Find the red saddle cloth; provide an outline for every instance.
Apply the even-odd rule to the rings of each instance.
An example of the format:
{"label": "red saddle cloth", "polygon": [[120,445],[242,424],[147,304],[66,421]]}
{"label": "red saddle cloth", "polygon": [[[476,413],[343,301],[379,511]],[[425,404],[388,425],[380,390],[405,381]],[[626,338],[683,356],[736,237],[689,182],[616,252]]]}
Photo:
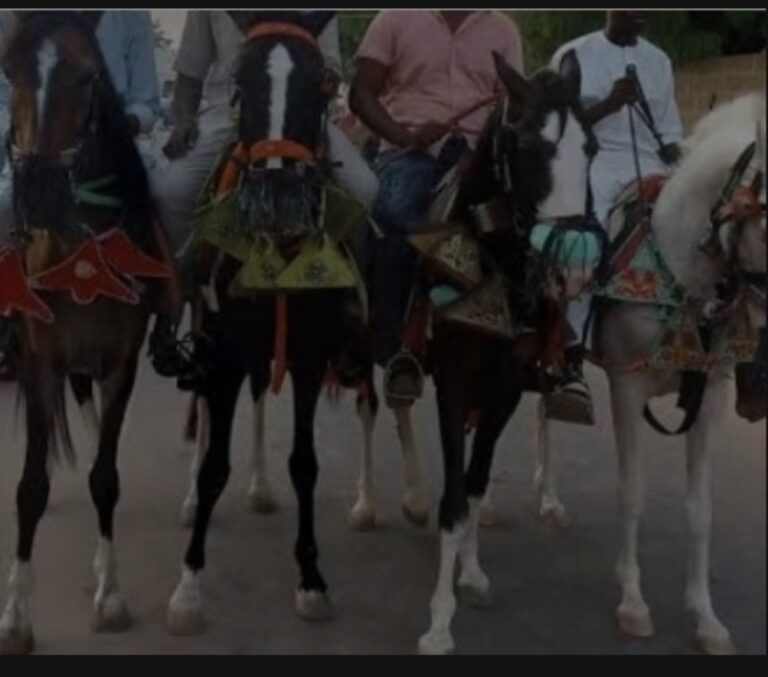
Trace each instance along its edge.
{"label": "red saddle cloth", "polygon": [[115,276],[101,252],[98,241],[90,238],[68,259],[48,270],[32,278],[33,285],[41,289],[69,291],[76,302],[85,305],[91,303],[98,296],[105,296],[136,305],[139,301],[138,295]]}
{"label": "red saddle cloth", "polygon": [[3,247],[0,251],[0,315],[8,317],[15,312],[21,312],[32,316],[46,323],[52,323],[54,318],[50,308],[29,288],[19,253],[11,247]]}
{"label": "red saddle cloth", "polygon": [[[162,242],[158,242],[167,261],[160,261],[148,255],[135,245],[123,230],[114,228],[96,237],[88,239],[67,259],[51,268],[28,279],[25,272],[20,255],[14,247],[0,245],[0,315],[9,316],[15,311],[31,315],[47,323],[53,322],[53,313],[32,289],[36,288],[50,290],[69,291],[76,302],[86,306],[99,296],[109,297],[134,305],[139,303],[139,296],[114,273],[127,277],[160,278],[173,279],[175,272],[170,260],[171,256]],[[160,227],[155,223],[156,237]]]}
{"label": "red saddle cloth", "polygon": [[102,255],[114,270],[125,275],[138,277],[169,278],[173,273],[171,266],[167,263],[159,261],[149,256],[134,244],[123,230],[114,228],[97,237]]}

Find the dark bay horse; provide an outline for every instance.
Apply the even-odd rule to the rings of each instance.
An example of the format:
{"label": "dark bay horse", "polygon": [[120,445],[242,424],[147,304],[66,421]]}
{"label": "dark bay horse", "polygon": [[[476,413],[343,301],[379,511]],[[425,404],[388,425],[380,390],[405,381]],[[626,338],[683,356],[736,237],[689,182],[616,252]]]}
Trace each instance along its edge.
{"label": "dark bay horse", "polygon": [[[437,585],[431,601],[431,626],[419,643],[420,653],[447,653],[454,647],[450,626],[455,610],[454,569],[459,566],[458,587],[471,602],[483,604],[489,600],[490,584],[478,561],[479,504],[486,491],[496,443],[525,391],[538,391],[546,387],[542,370],[557,357],[557,329],[564,299],[564,284],[550,286],[550,276],[540,277],[540,287],[533,288],[528,275],[531,268],[529,236],[536,222],[582,226],[587,223],[586,205],[588,166],[596,145],[590,131],[582,124],[575,80],[544,69],[526,79],[496,55],[496,68],[506,91],[505,101],[495,109],[461,178],[451,217],[473,228],[479,238],[483,266],[506,279],[510,310],[532,330],[522,332],[512,339],[496,337],[446,321],[434,321],[428,355],[436,390],[444,464],[444,489],[439,508],[440,561]],[[477,207],[500,198],[506,202],[509,217],[503,226],[484,233],[475,216]],[[470,462],[464,462],[468,418],[472,414],[476,422]]]}
{"label": "dark bay horse", "polygon": [[18,543],[9,583],[9,599],[0,621],[0,652],[30,652],[34,647],[30,608],[32,582],[31,561],[35,531],[48,503],[49,485],[48,463],[56,448],[57,435],[66,455],[74,455],[65,412],[65,382],[70,378],[79,402],[89,401],[92,380],[100,386],[101,421],[94,415],[91,421],[98,448],[89,477],[89,487],[98,515],[100,538],[94,562],[97,584],[93,603],[95,630],[122,631],[131,621],[118,584],[113,538],[113,516],[119,495],[119,478],[116,464],[119,436],[135,379],[137,363],[152,306],[160,294],[157,283],[143,284],[116,266],[108,241],[137,257],[158,252],[147,177],[122,106],[112,84],[89,20],[74,12],[37,12],[22,16],[1,64],[11,84],[11,154],[16,244],[12,254],[19,263],[19,279],[35,279],[25,293],[41,302],[38,314],[13,317],[20,346],[20,389],[26,404],[27,443],[25,465],[17,493]]}

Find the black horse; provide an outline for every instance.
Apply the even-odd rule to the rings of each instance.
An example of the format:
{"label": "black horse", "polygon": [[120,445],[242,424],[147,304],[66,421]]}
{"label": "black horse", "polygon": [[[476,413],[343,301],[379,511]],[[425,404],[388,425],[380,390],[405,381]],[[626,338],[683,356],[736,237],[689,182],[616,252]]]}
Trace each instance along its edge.
{"label": "black horse", "polygon": [[[296,601],[297,614],[308,619],[325,619],[332,613],[325,581],[318,567],[318,551],[314,530],[314,492],[318,471],[314,442],[314,421],[316,406],[328,368],[337,363],[350,344],[365,346],[364,327],[348,310],[356,291],[346,288],[299,291],[280,298],[275,293],[230,295],[229,291],[241,264],[231,257],[221,255],[214,284],[218,307],[203,309],[198,357],[208,365],[197,395],[205,402],[209,420],[208,444],[198,473],[196,509],[191,540],[184,562],[182,578],[169,604],[167,621],[170,632],[187,634],[202,629],[202,614],[199,575],[205,564],[205,540],[212,512],[230,473],[230,438],[236,403],[244,378],[251,377],[261,390],[282,334],[286,365],[292,377],[294,405],[294,440],[289,462],[290,476],[298,498],[299,522],[295,553],[300,572]],[[315,39],[332,15],[324,12],[232,12],[246,36],[236,74],[240,112],[238,149],[245,154],[238,191],[242,220],[269,232],[279,251],[293,250],[317,224],[320,193],[327,174],[322,155],[327,101],[322,90],[324,71],[323,60]],[[275,354],[276,369],[282,357]]]}

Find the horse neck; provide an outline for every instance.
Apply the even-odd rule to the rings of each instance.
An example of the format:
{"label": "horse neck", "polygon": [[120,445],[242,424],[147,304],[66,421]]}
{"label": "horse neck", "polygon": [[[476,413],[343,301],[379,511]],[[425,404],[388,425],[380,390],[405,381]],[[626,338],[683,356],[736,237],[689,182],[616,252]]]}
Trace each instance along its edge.
{"label": "horse neck", "polygon": [[489,200],[500,193],[501,189],[493,171],[492,142],[490,134],[483,134],[479,140],[476,148],[464,169],[459,182],[455,212],[459,218],[467,218],[469,208]]}
{"label": "horse neck", "polygon": [[693,150],[683,165],[670,179],[662,191],[654,211],[652,223],[655,239],[662,257],[676,279],[691,296],[701,299],[711,298],[722,273],[722,261],[702,252],[700,246],[711,227],[710,214],[728,178],[731,167],[747,142],[724,147],[717,153],[711,152],[718,149],[698,148]]}

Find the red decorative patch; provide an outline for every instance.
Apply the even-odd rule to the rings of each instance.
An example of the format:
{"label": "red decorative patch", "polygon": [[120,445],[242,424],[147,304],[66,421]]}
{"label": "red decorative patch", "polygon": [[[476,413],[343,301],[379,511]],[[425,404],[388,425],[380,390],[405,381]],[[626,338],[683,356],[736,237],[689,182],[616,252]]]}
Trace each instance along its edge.
{"label": "red decorative patch", "polygon": [[15,311],[31,315],[46,323],[52,323],[54,319],[52,312],[44,302],[29,288],[20,257],[16,250],[6,247],[0,251],[0,315],[8,317]]}
{"label": "red decorative patch", "polygon": [[70,291],[74,300],[83,305],[91,303],[97,296],[101,295],[136,305],[139,301],[139,297],[113,274],[100,251],[99,245],[95,239],[89,239],[70,257],[56,266],[32,278],[33,285],[45,289]]}
{"label": "red decorative patch", "polygon": [[666,176],[662,174],[651,174],[643,177],[640,187],[640,195],[645,202],[654,203],[658,197],[667,180]]}
{"label": "red decorative patch", "polygon": [[117,228],[113,228],[97,238],[102,255],[113,269],[119,273],[130,276],[167,278],[172,276],[172,270],[170,266],[147,255],[132,242],[125,232]]}
{"label": "red decorative patch", "polygon": [[622,297],[635,299],[643,301],[653,301],[658,300],[656,280],[656,273],[650,270],[636,269],[624,269],[618,274],[615,285],[615,294]]}

